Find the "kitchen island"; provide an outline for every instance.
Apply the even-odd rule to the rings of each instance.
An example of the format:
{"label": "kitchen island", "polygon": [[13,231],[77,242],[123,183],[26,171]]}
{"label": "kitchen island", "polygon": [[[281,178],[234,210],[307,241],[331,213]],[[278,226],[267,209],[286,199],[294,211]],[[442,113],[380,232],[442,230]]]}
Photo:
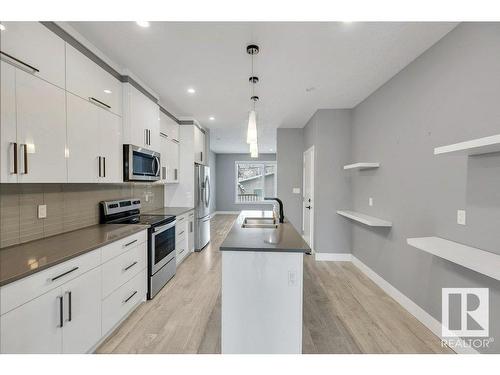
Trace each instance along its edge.
{"label": "kitchen island", "polygon": [[222,298],[221,347],[222,353],[285,353],[302,354],[302,324],[303,260],[304,254],[309,254],[311,249],[291,224],[286,219],[281,223],[274,219],[272,211],[242,211],[220,247],[222,254]]}

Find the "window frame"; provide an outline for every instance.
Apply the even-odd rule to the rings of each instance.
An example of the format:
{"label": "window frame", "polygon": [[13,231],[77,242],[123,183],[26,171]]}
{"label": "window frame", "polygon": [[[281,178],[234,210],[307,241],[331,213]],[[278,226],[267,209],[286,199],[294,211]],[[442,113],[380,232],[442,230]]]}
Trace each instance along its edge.
{"label": "window frame", "polygon": [[[266,165],[274,165],[274,190],[277,195],[277,161],[273,160],[267,161],[262,161],[258,160],[254,161],[250,160],[241,160],[235,161],[234,172],[234,204],[249,205],[271,204],[264,201],[246,202],[238,202],[238,168],[239,164],[259,164],[263,166],[265,175],[265,169]],[[265,190],[265,183],[264,186],[264,198],[267,193]]]}

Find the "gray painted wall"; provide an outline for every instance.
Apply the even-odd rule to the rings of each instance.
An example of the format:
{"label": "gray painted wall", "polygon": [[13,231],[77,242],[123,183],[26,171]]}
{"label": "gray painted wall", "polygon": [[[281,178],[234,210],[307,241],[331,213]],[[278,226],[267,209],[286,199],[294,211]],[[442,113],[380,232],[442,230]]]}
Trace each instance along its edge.
{"label": "gray painted wall", "polygon": [[252,159],[249,154],[216,154],[216,183],[217,187],[216,194],[216,205],[217,211],[229,211],[252,210],[272,209],[272,204],[235,204],[235,161],[276,161],[276,154],[259,154],[259,158]]}
{"label": "gray painted wall", "polygon": [[[441,321],[441,287],[490,287],[490,335],[497,338],[488,352],[500,352],[500,282],[420,251],[407,245],[406,237],[438,236],[500,254],[500,154],[469,158],[459,155],[433,156],[433,147],[500,133],[500,48],[500,23],[463,23],[358,106],[353,112],[353,149],[354,161],[380,161],[382,166],[377,170],[353,173],[354,208],[368,214],[392,220],[394,225],[390,232],[353,224],[353,254],[437,319]],[[458,225],[456,221],[457,209],[467,209],[467,226]],[[374,207],[367,206],[369,196],[374,197]]]}
{"label": "gray painted wall", "polygon": [[350,179],[350,174],[343,171],[343,165],[350,163],[351,157],[351,111],[340,109],[322,109],[317,111],[304,128],[304,151],[313,145],[315,149],[314,208],[314,248],[315,252],[338,253],[351,253],[351,224],[336,214],[336,210],[350,207],[352,203]]}
{"label": "gray painted wall", "polygon": [[[302,225],[302,186],[303,182],[302,178],[303,162],[303,129],[283,129],[279,128],[277,131],[277,151],[276,155],[277,161],[277,195],[283,201],[285,214],[288,219],[297,230],[301,233]],[[301,188],[301,194],[295,194],[291,191],[295,187]]]}

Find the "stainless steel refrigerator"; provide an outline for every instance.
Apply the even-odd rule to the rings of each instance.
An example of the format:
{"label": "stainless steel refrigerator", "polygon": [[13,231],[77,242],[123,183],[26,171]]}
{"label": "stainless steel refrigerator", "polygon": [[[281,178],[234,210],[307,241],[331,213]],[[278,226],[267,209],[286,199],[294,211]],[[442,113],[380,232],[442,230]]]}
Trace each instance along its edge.
{"label": "stainless steel refrigerator", "polygon": [[210,241],[210,205],[211,199],[210,168],[206,166],[195,164],[195,232],[195,251],[201,251]]}

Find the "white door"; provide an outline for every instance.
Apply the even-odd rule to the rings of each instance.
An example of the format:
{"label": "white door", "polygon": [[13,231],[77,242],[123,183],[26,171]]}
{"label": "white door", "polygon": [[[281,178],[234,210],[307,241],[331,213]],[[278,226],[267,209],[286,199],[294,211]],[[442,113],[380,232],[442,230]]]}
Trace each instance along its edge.
{"label": "white door", "polygon": [[95,139],[99,136],[100,129],[98,121],[98,111],[101,110],[88,101],[67,92],[67,121],[68,155],[68,183],[87,183],[98,182],[99,172],[99,139]]}
{"label": "white door", "polygon": [[169,140],[165,140],[166,142],[166,177],[167,175],[166,183],[179,183],[179,152],[180,152],[178,143],[174,141]]}
{"label": "white door", "polygon": [[98,342],[101,337],[101,268],[98,267],[63,285],[62,290],[64,297],[63,353],[84,353],[88,351]]}
{"label": "white door", "polygon": [[18,182],[27,183],[62,183],[67,182],[66,153],[66,106],[65,91],[47,82],[21,70],[16,70],[16,95],[17,135],[19,146],[20,173],[18,177]]}
{"label": "white door", "polygon": [[1,43],[2,59],[11,63],[17,67],[62,88],[65,88],[65,42],[60,37],[38,22],[2,22],[5,28],[1,33]]}
{"label": "white door", "polygon": [[61,288],[57,288],[5,314],[0,317],[0,353],[62,353],[62,329],[60,325],[62,316],[62,299]]}
{"label": "white door", "polygon": [[102,167],[103,171],[100,182],[117,183],[123,182],[123,171],[122,167],[123,159],[122,136],[122,118],[104,109],[98,109],[99,115],[99,132],[97,136],[99,139],[94,141],[100,142],[100,150],[99,155],[104,158]]}
{"label": "white door", "polygon": [[303,159],[303,231],[303,238],[313,250],[314,238],[314,146],[313,146],[304,152]]}
{"label": "white door", "polygon": [[4,62],[0,62],[0,112],[1,110],[0,121],[1,125],[0,130],[0,148],[1,152],[0,159],[1,163],[0,168],[0,183],[13,183],[17,182],[18,171],[17,158],[16,159],[18,149],[17,145],[16,122],[15,76],[15,68]]}

